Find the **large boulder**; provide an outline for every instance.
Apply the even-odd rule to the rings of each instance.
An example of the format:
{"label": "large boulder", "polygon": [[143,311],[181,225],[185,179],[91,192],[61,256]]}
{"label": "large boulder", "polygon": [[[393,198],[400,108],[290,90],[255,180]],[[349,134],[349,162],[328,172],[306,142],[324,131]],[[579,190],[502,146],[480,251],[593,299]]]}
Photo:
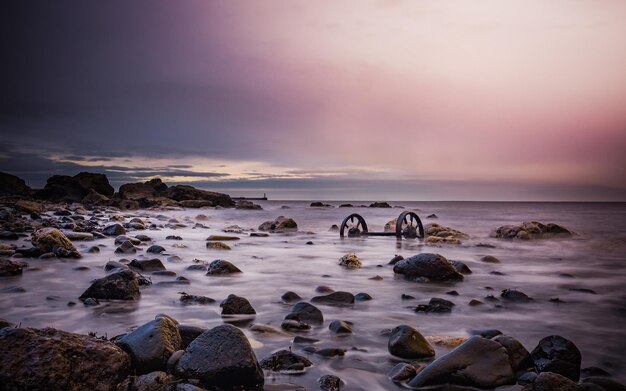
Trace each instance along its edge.
{"label": "large boulder", "polygon": [[267,221],[261,224],[258,228],[260,231],[279,232],[284,232],[297,231],[298,227],[296,222],[293,219],[284,217],[285,216],[279,216],[273,221]]}
{"label": "large boulder", "polygon": [[64,175],[54,175],[48,179],[44,188],[36,192],[35,197],[37,198],[55,202],[79,202],[88,194],[88,190],[82,187],[80,183],[73,177]]}
{"label": "large boulder", "polygon": [[303,322],[314,323],[323,323],[324,320],[322,312],[315,306],[309,303],[305,302],[300,302],[293,306],[291,313],[290,313],[285,316],[285,319],[290,320],[295,320]]}
{"label": "large boulder", "polygon": [[455,267],[442,255],[430,253],[423,253],[398,261],[393,268],[394,273],[403,275],[406,279],[432,281],[458,281],[463,280],[463,275],[457,271]]}
{"label": "large boulder", "polygon": [[43,253],[47,253],[51,252],[60,257],[68,257],[79,258],[80,256],[76,248],[73,244],[62,231],[56,228],[46,227],[47,228],[42,228],[32,233],[31,240],[32,244]]}
{"label": "large boulder", "polygon": [[395,356],[406,359],[416,359],[420,358],[431,357],[435,355],[435,351],[427,340],[422,335],[419,331],[412,327],[407,325],[400,325],[393,329],[388,341],[388,352]]}
{"label": "large boulder", "polygon": [[136,274],[129,270],[121,270],[94,281],[90,287],[80,296],[80,299],[94,298],[104,300],[136,300],[140,297],[139,284]]}
{"label": "large boulder", "polygon": [[531,353],[535,368],[538,373],[545,372],[551,372],[559,374],[568,378],[574,381],[578,381],[580,377],[581,353],[574,343],[558,335],[552,335],[542,339]]}
{"label": "large boulder", "polygon": [[252,315],[256,314],[256,312],[250,303],[246,298],[242,297],[232,294],[230,294],[226,299],[221,302],[220,306],[222,309],[221,316],[228,315]]}
{"label": "large boulder", "polygon": [[191,186],[185,185],[178,185],[167,188],[163,193],[163,196],[177,201],[192,200],[197,200],[210,201],[213,205],[227,207],[231,207],[235,206],[235,203],[230,196],[226,194],[197,189]]}
{"label": "large boulder", "polygon": [[69,333],[51,328],[42,329],[20,328],[2,328],[0,334],[0,389],[7,391],[29,390],[34,391],[63,390],[78,391],[82,390],[101,391],[115,390],[116,385],[129,375],[131,370],[131,360],[128,354],[111,342],[94,337]]}
{"label": "large boulder", "polygon": [[426,225],[425,229],[426,237],[426,243],[436,244],[437,243],[441,243],[460,244],[464,240],[468,239],[469,235],[453,228],[434,223]]}
{"label": "large boulder", "polygon": [[236,266],[230,262],[223,260],[218,259],[211,262],[208,267],[206,275],[226,275],[236,273],[241,273],[242,271]]}
{"label": "large boulder", "polygon": [[549,223],[545,224],[537,221],[531,221],[516,225],[508,225],[499,227],[492,232],[491,236],[496,238],[513,239],[520,239],[524,240],[533,239],[555,237],[568,237],[574,235],[574,233],[568,229],[555,223]]}
{"label": "large boulder", "polygon": [[576,383],[566,377],[563,376],[556,373],[548,372],[541,372],[535,379],[530,388],[530,390],[535,391],[576,391],[578,388]]}
{"label": "large boulder", "polygon": [[250,344],[243,332],[236,327],[228,324],[224,324],[209,330],[197,337],[187,348],[175,367],[175,371],[180,377],[199,379],[202,385],[208,388],[233,389],[244,389],[251,390],[262,389],[264,382],[264,375]]}
{"label": "large boulder", "polygon": [[473,336],[451,352],[439,358],[430,364],[407,384],[415,388],[449,384],[489,389],[508,384],[514,384],[516,380],[514,371],[511,365],[506,349],[500,343],[478,336]]}
{"label": "large boulder", "polygon": [[168,187],[158,178],[153,179],[142,183],[129,183],[120,186],[118,194],[122,199],[138,201],[147,198],[155,197],[166,191]]}
{"label": "large boulder", "polygon": [[24,180],[18,177],[4,172],[0,172],[0,196],[19,195],[28,195],[31,191],[31,187],[27,186]]}
{"label": "large boulder", "polygon": [[161,316],[143,325],[116,341],[117,344],[131,354],[134,369],[139,373],[143,374],[155,371],[164,371],[168,360],[175,351],[182,349],[182,340],[176,322],[167,316]]}
{"label": "large boulder", "polygon": [[82,187],[87,191],[92,190],[101,195],[105,196],[110,197],[114,195],[114,188],[110,184],[105,174],[84,172],[81,172],[73,177],[80,185]]}

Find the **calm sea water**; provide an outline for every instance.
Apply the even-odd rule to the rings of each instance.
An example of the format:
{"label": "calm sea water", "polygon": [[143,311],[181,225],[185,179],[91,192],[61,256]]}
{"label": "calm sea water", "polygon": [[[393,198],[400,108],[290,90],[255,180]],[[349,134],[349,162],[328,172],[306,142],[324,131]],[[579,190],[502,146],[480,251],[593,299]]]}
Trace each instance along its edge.
{"label": "calm sea water", "polygon": [[[467,336],[467,330],[475,328],[496,328],[517,338],[530,350],[546,335],[559,334],[575,342],[583,354],[583,366],[601,366],[626,382],[623,353],[626,349],[626,204],[608,203],[391,202],[415,212],[425,221],[447,225],[472,235],[463,245],[426,246],[419,240],[397,240],[393,237],[339,238],[338,232],[330,232],[329,227],[355,211],[366,219],[371,231],[382,230],[385,223],[399,214],[403,209],[345,208],[310,208],[308,202],[262,201],[263,211],[196,209],[163,212],[143,211],[128,213],[128,217],[138,216],[161,225],[162,229],[132,232],[147,234],[183,262],[169,262],[166,255],[160,256],[167,268],[191,280],[190,286],[146,286],[138,303],[128,304],[106,303],[95,307],[67,306],[67,301],[75,301],[94,279],[104,276],[103,266],[107,261],[123,258],[114,253],[113,238],[77,244],[82,251],[95,243],[106,245],[99,254],[85,254],[81,260],[28,260],[31,268],[20,277],[0,279],[0,289],[19,285],[27,290],[23,293],[0,293],[0,317],[31,327],[51,326],[74,332],[114,336],[152,319],[159,313],[168,313],[180,322],[209,328],[222,323],[219,305],[197,306],[180,306],[178,292],[205,295],[220,301],[232,293],[248,298],[258,313],[254,322],[278,327],[292,306],[280,302],[280,296],[290,289],[307,300],[317,295],[315,288],[320,285],[354,293],[367,292],[375,299],[345,308],[321,306],[326,322],[306,334],[321,340],[317,346],[349,348],[344,357],[326,359],[305,353],[316,365],[303,375],[269,375],[265,384],[297,383],[316,390],[316,379],[323,374],[336,374],[346,381],[348,388],[368,390],[397,388],[384,375],[396,362],[387,352],[387,338],[380,335],[381,330],[409,323],[427,336]],[[420,284],[395,277],[387,263],[396,253],[407,257],[422,252],[434,252],[465,263],[474,271],[462,282],[454,284]],[[205,249],[205,238],[234,223],[245,229],[257,229],[257,225],[280,215],[294,218],[299,226],[299,233],[258,238],[242,235],[229,252]],[[578,233],[575,238],[526,241],[508,241],[490,238],[489,233],[497,226],[520,223],[528,220],[559,223]],[[231,277],[208,277],[202,272],[186,271],[194,258],[203,260],[226,259],[236,264],[244,273]],[[530,303],[497,307],[491,304],[478,307],[467,306],[470,300],[498,294],[504,288],[518,288],[536,300]],[[293,336],[257,334],[244,327],[259,359],[274,351],[290,347]],[[427,302],[432,297],[442,297],[457,303],[451,314],[416,314],[408,307]],[[340,338],[328,331],[328,323],[335,318],[354,322],[354,333]],[[338,259],[347,252],[356,252],[365,266],[358,270],[345,270],[337,265]],[[208,215],[207,229],[193,229],[198,214]],[[189,226],[177,229],[166,228],[168,218],[175,218]],[[483,255],[494,255],[503,261],[499,265],[479,262]],[[404,293],[415,296],[416,300],[404,301],[399,297]],[[182,241],[164,240],[171,234],[182,236]],[[152,276],[153,283],[174,278]],[[450,349],[436,346],[438,357]],[[140,251],[134,258],[153,258]],[[73,270],[78,265],[90,267],[87,271]],[[571,289],[592,289],[596,295]],[[495,248],[478,247],[477,243],[492,244]],[[424,219],[432,213],[440,217],[435,220]],[[460,296],[446,295],[453,288]],[[565,303],[549,302],[557,296]],[[187,248],[176,248],[173,244],[185,244]],[[377,275],[384,279],[378,281],[369,279]]]}

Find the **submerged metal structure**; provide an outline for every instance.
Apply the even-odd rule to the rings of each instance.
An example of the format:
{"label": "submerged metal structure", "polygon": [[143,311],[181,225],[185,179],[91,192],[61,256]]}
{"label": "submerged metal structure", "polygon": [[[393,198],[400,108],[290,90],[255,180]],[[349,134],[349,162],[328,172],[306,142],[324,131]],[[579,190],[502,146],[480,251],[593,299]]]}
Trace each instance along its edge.
{"label": "submerged metal structure", "polygon": [[383,232],[373,232],[369,231],[367,224],[361,215],[354,213],[346,217],[342,222],[340,228],[340,237],[383,236],[394,236],[399,239],[406,238],[424,238],[424,229],[420,218],[415,212],[405,211],[399,215],[396,222],[395,231]]}

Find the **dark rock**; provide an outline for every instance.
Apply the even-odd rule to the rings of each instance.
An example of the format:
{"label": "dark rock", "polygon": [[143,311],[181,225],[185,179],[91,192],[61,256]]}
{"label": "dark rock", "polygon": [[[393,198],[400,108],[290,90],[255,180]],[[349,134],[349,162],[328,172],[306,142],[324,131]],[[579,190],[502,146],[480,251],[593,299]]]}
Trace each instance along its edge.
{"label": "dark rock", "polygon": [[54,202],[79,202],[87,195],[89,191],[83,187],[81,185],[76,179],[70,176],[60,175],[54,175],[49,178],[44,188],[35,193],[36,198]]}
{"label": "dark rock", "polygon": [[324,202],[312,202],[310,205],[310,207],[332,207],[332,205],[323,203]]}
{"label": "dark rock", "polygon": [[191,186],[185,185],[177,185],[168,188],[163,192],[163,196],[177,201],[192,200],[197,200],[210,201],[214,206],[231,207],[235,206],[235,202],[226,194],[220,193],[197,189]]}
{"label": "dark rock", "polygon": [[200,327],[190,325],[186,325],[178,324],[177,327],[181,337],[182,343],[182,349],[186,349],[188,345],[200,335],[207,331],[207,329]]}
{"label": "dark rock", "polygon": [[137,250],[133,244],[129,240],[125,240],[120,246],[116,248],[115,253],[120,254],[135,254]]}
{"label": "dark rock", "polygon": [[109,236],[113,236],[124,235],[126,232],[125,228],[120,224],[116,223],[108,226],[103,229],[102,232],[105,235]]}
{"label": "dark rock", "polygon": [[539,342],[537,346],[531,353],[535,368],[537,372],[553,372],[564,376],[574,381],[578,381],[580,376],[581,357],[581,353],[574,343],[558,335],[553,335],[544,338]]}
{"label": "dark rock", "polygon": [[235,205],[236,210],[237,209],[250,210],[262,210],[263,208],[259,205],[247,200],[239,200]]}
{"label": "dark rock", "polygon": [[296,222],[290,218],[285,218],[284,216],[280,216],[273,221],[267,221],[261,224],[258,228],[261,231],[278,232],[282,232],[297,231],[298,227]]}
{"label": "dark rock", "polygon": [[41,250],[35,247],[32,247],[28,248],[16,248],[14,253],[18,254],[23,257],[30,258],[35,258],[40,256],[44,254]]}
{"label": "dark rock", "polygon": [[295,354],[288,350],[280,350],[261,360],[259,364],[264,369],[265,369],[277,372],[303,372],[308,367],[313,366],[312,362],[305,357]]}
{"label": "dark rock", "polygon": [[532,391],[576,391],[577,389],[576,383],[569,379],[559,374],[550,372],[544,372],[538,374],[534,381],[532,385]]}
{"label": "dark rock", "polygon": [[371,204],[370,203],[369,207],[374,208],[391,208],[391,205],[386,202],[375,202]]}
{"label": "dark rock", "polygon": [[264,383],[264,375],[249,342],[243,333],[237,327],[227,324],[216,327],[205,332],[198,337],[189,345],[176,365],[176,373],[183,378],[193,378],[200,379],[201,384],[207,387],[227,389],[243,389],[252,390],[261,389]]}
{"label": "dark rock", "polygon": [[180,236],[176,235],[169,235],[164,239],[169,240],[182,240],[184,239]]}
{"label": "dark rock", "polygon": [[238,296],[231,294],[219,305],[222,309],[221,316],[228,315],[251,315],[256,314],[256,312],[248,300],[243,297]]}
{"label": "dark rock", "polygon": [[581,369],[580,373],[580,377],[583,379],[589,377],[597,376],[601,376],[610,377],[611,375],[609,372],[601,368],[592,366]]}
{"label": "dark rock", "polygon": [[260,232],[253,232],[248,235],[251,237],[269,237],[269,234]]}
{"label": "dark rock", "polygon": [[134,269],[146,272],[150,272],[166,270],[166,269],[161,260],[157,258],[152,259],[144,260],[139,260],[135,259],[130,262],[128,266]]}
{"label": "dark rock", "polygon": [[129,377],[116,387],[116,391],[166,391],[170,383],[174,383],[174,378],[169,374],[162,371],[155,371],[150,373],[135,377]]}
{"label": "dark rock", "polygon": [[574,235],[573,232],[559,225],[552,223],[545,224],[534,221],[529,222],[524,222],[519,225],[511,225],[498,227],[496,230],[491,233],[491,236],[496,238],[513,239],[520,239],[524,240],[533,239],[555,237],[553,236],[568,237]]}
{"label": "dark rock", "polygon": [[151,245],[146,251],[147,253],[151,253],[158,254],[162,253],[166,251],[162,246],[158,245],[154,244],[156,245]]}
{"label": "dark rock", "polygon": [[354,297],[356,301],[368,301],[373,299],[372,296],[366,293],[357,293]]}
{"label": "dark rock", "polygon": [[241,273],[242,271],[230,262],[223,260],[218,259],[211,262],[208,267],[206,275],[226,275],[236,273]]}
{"label": "dark rock", "polygon": [[[318,349],[314,347],[313,348],[315,349],[311,352],[323,357],[329,357],[344,356],[346,352],[346,349],[336,348],[330,348]],[[306,351],[306,347],[302,349]]]}
{"label": "dark rock", "polygon": [[161,270],[159,271],[155,271],[151,273],[152,275],[157,276],[162,276],[173,277],[177,275],[177,273],[173,271],[167,270]]}
{"label": "dark rock", "polygon": [[178,201],[178,202],[181,207],[188,208],[195,208],[212,207],[214,206],[213,202],[208,200],[180,200],[182,201]]}
{"label": "dark rock", "polygon": [[222,250],[231,250],[231,247],[228,245],[222,242],[207,242],[205,246],[209,249]]}
{"label": "dark rock", "polygon": [[341,320],[334,320],[329,324],[329,328],[332,332],[337,333],[352,333],[352,326],[351,322],[349,322]]}
{"label": "dark rock", "polygon": [[158,318],[143,325],[116,341],[116,343],[131,354],[134,368],[141,374],[148,373],[154,371],[165,370],[167,361],[172,353],[180,349],[182,345],[182,340],[176,324],[173,320],[168,317],[163,316]]}
{"label": "dark rock", "polygon": [[332,375],[324,375],[318,379],[318,383],[322,391],[339,391],[342,385],[342,381],[339,377]]}
{"label": "dark rock", "polygon": [[507,301],[521,303],[532,301],[532,298],[531,298],[524,293],[520,291],[512,289],[506,289],[501,292],[501,295],[500,295],[502,299]]}
{"label": "dark rock", "polygon": [[322,312],[318,308],[311,304],[306,302],[299,302],[292,308],[292,312],[285,316],[285,319],[292,320],[296,320],[304,322],[315,323],[323,323],[324,320]]}
{"label": "dark rock", "polygon": [[319,342],[319,339],[307,337],[299,336],[295,336],[293,340],[293,343],[296,344],[310,344],[314,343]]}
{"label": "dark rock", "polygon": [[22,287],[16,286],[15,286],[6,286],[8,287],[0,288],[0,293],[23,293],[27,291]]}
{"label": "dark rock", "polygon": [[456,385],[491,389],[503,385],[515,383],[515,374],[510,364],[508,355],[505,348],[497,342],[477,336],[473,336],[449,353],[439,358],[430,364],[408,383],[409,387],[425,387],[439,385],[448,383]]}
{"label": "dark rock", "polygon": [[285,319],[281,324],[281,328],[285,330],[299,330],[299,331],[312,329],[311,328],[309,324],[296,320]]}
{"label": "dark rock", "polygon": [[93,298],[107,300],[136,300],[140,297],[139,284],[136,274],[129,270],[123,270],[109,275],[100,279],[95,280],[92,284],[80,297],[80,299]]}
{"label": "dark rock", "polygon": [[0,329],[7,327],[14,327],[13,323],[10,322],[4,319],[0,318]]}
{"label": "dark rock", "polygon": [[85,172],[81,172],[73,177],[80,185],[84,189],[88,192],[92,190],[99,194],[104,196],[111,197],[114,195],[114,188],[110,184],[107,177],[103,174]]}
{"label": "dark rock", "polygon": [[607,391],[626,391],[626,386],[612,379],[604,377],[593,376],[584,379],[582,385],[593,384],[601,387]]}
{"label": "dark rock", "polygon": [[516,371],[524,370],[533,366],[532,358],[530,354],[526,348],[516,339],[512,337],[505,335],[499,335],[492,339],[499,343],[506,349],[509,356],[512,368]]}
{"label": "dark rock", "polygon": [[76,248],[63,232],[56,228],[47,227],[36,230],[32,235],[31,240],[32,244],[39,250],[44,253],[50,252],[59,257],[79,258],[80,256]]}
{"label": "dark rock", "polygon": [[403,300],[411,300],[415,299],[415,297],[411,295],[403,294],[401,296],[402,301]]}
{"label": "dark rock", "polygon": [[434,219],[439,217],[435,214],[431,214],[426,217],[426,218],[430,219]]}
{"label": "dark rock", "polygon": [[195,264],[187,267],[186,270],[195,271],[201,271],[206,272],[207,268],[205,265],[201,264]]}
{"label": "dark rock", "polygon": [[444,299],[438,298],[431,298],[428,304],[423,304],[419,305],[415,308],[415,312],[436,313],[444,313],[451,312],[452,308],[455,304],[452,302]]}
{"label": "dark rock", "polygon": [[23,266],[22,263],[7,259],[0,259],[0,277],[12,276],[21,275],[23,270]]}
{"label": "dark rock", "polygon": [[181,293],[180,302],[183,304],[187,305],[192,304],[196,304],[205,305],[215,303],[216,301],[210,297],[198,295],[192,295],[182,292]]}
{"label": "dark rock", "polygon": [[334,232],[336,232],[340,230],[340,228],[337,224],[333,224],[329,229],[329,231]]}
{"label": "dark rock", "polygon": [[420,279],[425,279],[429,281],[456,281],[463,280],[463,275],[458,272],[453,265],[448,262],[446,258],[438,254],[427,253],[423,253],[400,261],[395,264],[393,268],[394,273],[403,275],[405,278],[413,280]]}
{"label": "dark rock", "polygon": [[162,182],[160,178],[156,178],[143,183],[130,183],[120,186],[119,191],[119,195],[122,199],[138,201],[144,199],[158,196],[167,190],[167,185]]}
{"label": "dark rock", "polygon": [[115,261],[108,261],[104,268],[106,272],[117,269],[123,270],[127,270],[128,268],[128,266],[119,262]]}
{"label": "dark rock", "polygon": [[473,335],[477,335],[483,337],[483,338],[492,339],[503,334],[500,330],[496,329],[469,329],[471,330],[467,330],[468,334]]}
{"label": "dark rock", "polygon": [[281,298],[284,302],[288,302],[297,301],[302,299],[297,293],[290,291],[288,291],[281,296]]}
{"label": "dark rock", "polygon": [[355,300],[355,296],[348,292],[339,291],[333,292],[329,294],[321,296],[316,296],[311,299],[311,302],[316,303],[324,304],[334,306],[340,306],[344,305],[353,304]]}
{"label": "dark rock", "polygon": [[400,325],[393,329],[388,341],[388,347],[389,353],[395,356],[406,359],[413,359],[431,357],[435,355],[435,351],[427,340],[413,327],[406,325]]}
{"label": "dark rock", "polygon": [[447,291],[446,294],[453,296],[459,296],[459,295],[458,291],[454,290],[450,291]]}
{"label": "dark rock", "polygon": [[205,241],[234,241],[239,240],[241,239],[237,236],[225,235],[211,235],[205,239],[207,240]]}
{"label": "dark rock", "polygon": [[19,239],[19,235],[17,233],[9,231],[4,231],[0,232],[0,240],[17,240]]}
{"label": "dark rock", "polygon": [[20,328],[2,328],[0,332],[0,354],[3,358],[0,362],[0,389],[8,391],[81,390],[104,391],[112,390],[131,372],[131,360],[128,354],[111,342],[93,337],[69,333],[51,328],[42,329]]}
{"label": "dark rock", "polygon": [[27,186],[24,180],[18,177],[4,172],[0,172],[0,196],[25,195],[31,193],[31,188]]}
{"label": "dark rock", "polygon": [[387,374],[387,377],[394,382],[399,382],[399,383],[407,381],[413,378],[416,374],[416,370],[414,366],[407,363],[399,363],[391,369]]}
{"label": "dark rock", "polygon": [[449,263],[452,264],[457,271],[462,274],[472,274],[472,272],[470,268],[464,263],[460,261],[456,260],[450,260]]}

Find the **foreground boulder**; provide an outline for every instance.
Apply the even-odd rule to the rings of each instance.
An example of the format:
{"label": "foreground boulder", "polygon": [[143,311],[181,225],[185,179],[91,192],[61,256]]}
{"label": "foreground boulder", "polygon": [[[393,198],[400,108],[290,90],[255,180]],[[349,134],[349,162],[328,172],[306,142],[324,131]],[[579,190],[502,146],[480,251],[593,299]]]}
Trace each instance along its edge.
{"label": "foreground boulder", "polygon": [[106,300],[136,300],[140,297],[139,284],[136,274],[129,270],[121,270],[121,271],[108,275],[105,277],[95,280],[92,284],[79,298],[84,299],[90,298]]}
{"label": "foreground boulder", "polygon": [[56,228],[48,227],[46,228],[42,228],[34,232],[31,237],[31,243],[43,253],[49,253],[51,252],[60,257],[66,257],[79,258],[80,256],[76,248],[63,232]]}
{"label": "foreground boulder", "polygon": [[580,376],[580,369],[582,357],[581,353],[574,343],[558,335],[552,335],[542,339],[531,353],[535,368],[537,372],[551,372],[559,374],[568,378],[574,381],[578,381]]}
{"label": "foreground boulder", "polygon": [[438,254],[427,253],[423,253],[398,261],[393,268],[394,273],[403,275],[406,279],[429,281],[458,281],[463,280],[463,275],[457,271],[455,267],[444,257]]}
{"label": "foreground boulder", "polygon": [[528,222],[524,222],[519,225],[508,225],[499,227],[491,233],[491,236],[496,238],[513,239],[521,239],[523,240],[556,237],[568,237],[574,235],[574,233],[566,228],[554,223],[549,223],[545,224],[537,221],[532,221]]}
{"label": "foreground boulder", "polygon": [[132,358],[133,366],[139,374],[143,374],[155,371],[164,371],[166,368],[166,364],[172,353],[182,348],[182,340],[176,322],[172,319],[166,316],[161,316],[145,324],[119,339],[116,343],[129,353]]}
{"label": "foreground boulder", "polygon": [[115,390],[116,385],[129,375],[131,370],[131,360],[129,355],[113,343],[93,337],[69,333],[51,328],[42,329],[20,328],[5,328],[0,330],[0,389],[8,391],[29,390],[33,391],[42,390],[78,390],[104,391]]}
{"label": "foreground boulder", "polygon": [[419,331],[412,327],[407,325],[400,325],[392,330],[388,343],[388,352],[395,356],[406,359],[413,359],[431,357],[435,355],[435,351],[427,340],[422,335]]}
{"label": "foreground boulder", "polygon": [[278,232],[282,232],[297,231],[298,227],[296,222],[293,219],[284,217],[285,216],[280,216],[273,221],[267,221],[261,224],[258,228],[261,231]]}
{"label": "foreground boulder", "polygon": [[264,375],[250,344],[243,332],[236,327],[228,324],[224,324],[209,330],[197,337],[187,348],[175,367],[175,372],[181,377],[199,379],[202,385],[208,388],[233,389],[244,389],[251,390],[262,389],[264,382]]}
{"label": "foreground boulder", "polygon": [[478,336],[473,336],[451,352],[437,359],[429,365],[407,384],[411,387],[424,387],[447,384],[491,389],[503,385],[516,383],[515,373],[511,366],[506,349],[500,343]]}

